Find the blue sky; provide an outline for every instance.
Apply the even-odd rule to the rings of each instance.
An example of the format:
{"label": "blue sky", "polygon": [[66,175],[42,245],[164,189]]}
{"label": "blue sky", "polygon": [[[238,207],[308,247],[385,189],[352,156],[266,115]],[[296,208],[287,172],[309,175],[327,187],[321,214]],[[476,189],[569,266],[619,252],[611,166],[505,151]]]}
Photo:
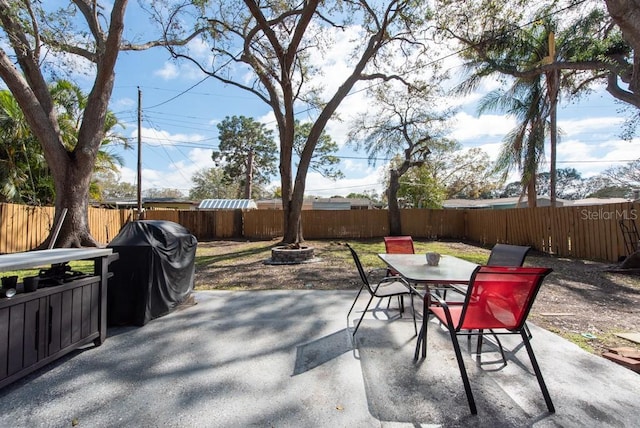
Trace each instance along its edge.
{"label": "blue sky", "polygon": [[[127,127],[121,133],[137,142],[137,104],[138,86],[142,94],[142,166],[143,188],[172,188],[181,190],[186,195],[191,185],[191,176],[198,170],[212,166],[211,150],[218,145],[216,124],[227,116],[244,115],[274,126],[273,117],[268,106],[250,94],[230,86],[225,86],[205,76],[189,64],[172,62],[163,47],[146,51],[121,53],[116,70],[116,82],[110,107]],[[621,165],[638,157],[640,141],[626,142],[618,137],[626,113],[620,113],[621,105],[600,88],[578,102],[567,103],[562,100],[558,115],[563,134],[558,149],[558,168],[574,167],[586,178],[612,165]],[[340,146],[339,156],[343,157],[340,167],[346,177],[336,182],[328,181],[312,171],[307,178],[306,193],[320,196],[343,195],[371,190],[382,192],[382,171],[386,168],[384,164],[369,165],[364,152],[357,153],[344,145],[348,121],[332,121],[326,131]],[[479,91],[455,102],[460,109],[451,128],[450,136],[458,140],[465,147],[481,147],[493,158],[498,152],[502,138],[514,125],[513,119],[495,114],[476,117],[475,102],[488,90],[495,88],[497,83],[488,81]],[[126,24],[127,36],[143,42],[147,20],[139,17],[135,3],[130,3]],[[360,92],[346,98],[338,112],[343,119],[367,108],[367,102]],[[121,170],[121,180],[136,184],[137,150],[119,151],[126,161]],[[338,48],[327,62],[328,76],[344,75],[345,63]],[[205,50],[205,46],[194,44],[191,51]],[[330,86],[340,84],[340,79],[326,81]],[[452,71],[456,72],[457,62],[449,60]],[[274,177],[273,186],[279,185],[279,177]]]}

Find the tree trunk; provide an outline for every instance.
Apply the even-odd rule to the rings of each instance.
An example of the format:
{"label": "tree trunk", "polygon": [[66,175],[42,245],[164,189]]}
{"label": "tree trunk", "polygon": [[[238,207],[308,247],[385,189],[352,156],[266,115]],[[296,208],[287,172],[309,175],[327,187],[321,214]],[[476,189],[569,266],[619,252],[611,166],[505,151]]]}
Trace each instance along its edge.
{"label": "tree trunk", "polygon": [[529,208],[535,208],[537,205],[537,195],[535,183],[535,172],[532,177],[529,181],[527,185],[528,207]]}
{"label": "tree trunk", "polygon": [[[53,246],[58,248],[77,247],[93,247],[100,245],[91,235],[88,220],[88,197],[91,174],[86,172],[87,167],[91,168],[93,162],[86,162],[81,166],[77,165],[79,160],[68,160],[66,168],[55,168],[54,176],[56,180],[55,220],[53,224],[56,224],[64,209],[67,209],[66,216],[56,240]],[[39,249],[47,248],[54,237],[51,232],[46,240],[40,245]]]}
{"label": "tree trunk", "polygon": [[397,169],[391,169],[390,174],[388,194],[389,227],[389,232],[391,236],[399,236],[402,234],[401,217],[400,210],[397,198],[397,194],[400,186],[399,181],[400,174]]}
{"label": "tree trunk", "polygon": [[284,230],[283,243],[288,244],[298,244],[304,241],[302,225],[302,208],[304,197],[304,182],[299,182],[301,178],[297,177],[291,196],[286,205],[288,209],[288,211],[284,213],[286,220]]}
{"label": "tree trunk", "polygon": [[633,49],[633,62],[631,75],[627,78],[629,87],[629,91],[622,90],[618,85],[618,76],[611,74],[609,78],[609,83],[606,89],[616,98],[640,108],[640,3],[636,0],[605,0],[610,16],[618,26],[622,32],[624,39],[630,44]]}
{"label": "tree trunk", "polygon": [[547,80],[550,102],[550,205],[555,208],[556,204],[557,172],[556,164],[557,152],[557,109],[560,73],[557,69],[552,72],[547,74]]}
{"label": "tree trunk", "polygon": [[609,13],[611,17],[621,30],[625,39],[631,46],[634,50],[634,58],[633,73],[629,85],[629,89],[637,95],[640,88],[640,2],[632,0],[605,0]]}
{"label": "tree trunk", "polygon": [[[88,191],[95,160],[104,136],[105,120],[114,82],[114,70],[121,44],[127,0],[115,0],[111,8],[108,33],[101,27],[102,21],[95,2],[73,2],[92,30],[95,46],[95,55],[85,52],[85,58],[95,63],[96,71],[92,89],[88,95],[77,137],[77,144],[70,153],[63,143],[55,107],[47,86],[42,68],[39,43],[31,47],[26,43],[17,43],[31,38],[32,26],[19,20],[12,10],[13,5],[5,0],[0,0],[0,20],[3,30],[8,33],[16,59],[10,58],[0,47],[0,76],[19,104],[34,135],[42,146],[45,158],[53,176],[56,193],[56,221],[66,207],[67,211],[66,217],[55,243],[56,247],[97,246],[96,242],[89,232],[88,217]],[[47,247],[54,237],[50,235],[40,248]],[[82,55],[84,50],[72,52]],[[16,68],[14,61],[20,68]]]}

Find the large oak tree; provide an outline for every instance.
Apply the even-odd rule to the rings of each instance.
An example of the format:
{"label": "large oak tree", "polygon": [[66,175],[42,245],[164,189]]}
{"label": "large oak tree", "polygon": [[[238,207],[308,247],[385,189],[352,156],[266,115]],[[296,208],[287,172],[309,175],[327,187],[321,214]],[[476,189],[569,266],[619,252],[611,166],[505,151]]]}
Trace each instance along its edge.
{"label": "large oak tree", "polygon": [[[226,84],[235,86],[251,93],[270,107],[277,123],[280,150],[279,159],[284,222],[283,243],[297,243],[302,241],[301,214],[307,175],[320,139],[328,123],[344,99],[355,87],[358,82],[372,82],[401,78],[411,69],[414,73],[421,68],[415,62],[426,48],[423,23],[428,13],[426,2],[402,0],[323,2],[319,0],[270,2],[258,0],[227,0],[222,2],[204,1],[191,2],[202,7],[189,15],[184,7],[171,10],[161,10],[162,1],[154,11],[165,29],[168,38],[173,38],[189,16],[199,16],[196,29],[206,28],[211,56],[201,61],[187,50],[171,49],[176,58],[192,61],[205,73]],[[312,117],[311,129],[301,150],[296,169],[294,164],[296,115],[303,112]],[[340,45],[347,62],[340,72],[322,76],[322,62],[328,51]]]}
{"label": "large oak tree", "polygon": [[[115,0],[110,4],[93,0],[72,0],[63,8],[57,10],[39,1],[24,0],[20,1],[0,0],[0,76],[17,101],[32,132],[41,145],[55,184],[56,222],[66,208],[67,214],[55,246],[61,247],[98,245],[88,228],[88,196],[93,168],[105,135],[105,121],[108,115],[108,106],[114,83],[114,69],[119,52],[124,49],[139,50],[163,44],[168,41],[154,41],[141,45],[133,45],[122,40],[128,0]],[[59,115],[46,82],[51,72],[61,65],[56,61],[66,61],[68,69],[83,61],[91,64],[94,77],[93,84],[88,96],[77,135],[77,143],[71,148],[65,145]],[[43,246],[48,245],[49,237]]]}
{"label": "large oak tree", "polygon": [[398,193],[401,187],[400,179],[414,167],[420,167],[428,161],[428,157],[434,147],[446,145],[444,137],[452,111],[442,109],[443,100],[438,87],[417,82],[409,87],[396,87],[392,84],[379,85],[372,91],[376,104],[354,120],[349,136],[356,149],[366,149],[370,162],[374,164],[379,156],[394,157],[390,167],[387,191],[387,199],[389,210],[389,234],[396,236],[402,233],[400,206],[398,199]]}

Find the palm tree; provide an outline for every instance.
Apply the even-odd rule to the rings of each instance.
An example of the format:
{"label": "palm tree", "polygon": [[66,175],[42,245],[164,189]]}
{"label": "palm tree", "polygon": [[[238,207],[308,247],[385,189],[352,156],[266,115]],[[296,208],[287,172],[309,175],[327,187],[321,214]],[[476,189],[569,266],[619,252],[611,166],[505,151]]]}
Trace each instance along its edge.
{"label": "palm tree", "polygon": [[[12,94],[6,90],[0,92],[0,166],[0,200],[30,204],[52,204],[55,196],[54,183],[40,145],[29,128],[22,112]],[[65,80],[60,80],[50,86],[52,97],[57,107],[60,127],[65,145],[70,151],[77,143],[77,134],[87,99],[79,87]],[[94,172],[115,171],[123,162],[122,158],[110,150],[115,142],[129,147],[127,140],[113,131],[120,124],[113,112],[108,112],[105,124],[106,135],[97,156]],[[92,189],[98,189],[94,185]],[[91,196],[100,197],[96,194]]]}
{"label": "palm tree", "polygon": [[38,142],[33,137],[21,110],[16,101],[9,91],[0,91],[0,200],[8,202],[15,202],[34,203],[39,199],[38,194],[40,194],[42,199],[52,200],[53,193],[46,190],[52,190],[52,182],[46,179],[46,172],[47,167]]}
{"label": "palm tree", "polygon": [[518,125],[505,136],[502,149],[496,162],[496,170],[502,171],[505,177],[515,166],[520,172],[523,193],[525,189],[528,195],[528,207],[535,207],[537,198],[535,178],[538,171],[538,167],[544,156],[544,147],[545,137],[548,133],[548,118],[549,108],[542,76],[538,75],[534,78],[528,79],[517,79],[509,90],[505,91],[501,90],[492,91],[483,98],[479,105],[479,112],[483,113],[489,110],[499,110],[516,117]]}
{"label": "palm tree", "polygon": [[[559,89],[561,84],[561,75],[557,69],[543,74],[535,69],[543,64],[556,61],[554,33],[556,26],[548,15],[541,19],[529,30],[511,31],[493,39],[490,51],[495,58],[490,61],[486,55],[472,58],[467,65],[475,67],[474,75],[462,85],[465,90],[471,88],[480,78],[497,72],[514,76],[513,84],[509,89],[492,91],[481,100],[478,109],[479,113],[490,111],[502,111],[517,118],[517,126],[504,137],[502,150],[496,163],[496,169],[503,172],[505,176],[515,167],[519,170],[522,189],[528,194],[528,206],[535,207],[537,196],[535,180],[539,165],[544,157],[544,143],[547,136],[551,136],[551,161],[555,164],[555,146],[557,142],[557,131],[555,123],[555,114]],[[552,165],[551,182],[552,200],[555,196],[555,165]]]}

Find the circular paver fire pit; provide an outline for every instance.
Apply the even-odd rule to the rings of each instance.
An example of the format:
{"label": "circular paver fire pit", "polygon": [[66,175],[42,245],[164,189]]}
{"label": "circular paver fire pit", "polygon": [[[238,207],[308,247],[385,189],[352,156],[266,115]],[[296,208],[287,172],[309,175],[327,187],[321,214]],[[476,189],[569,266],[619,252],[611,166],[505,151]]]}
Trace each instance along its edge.
{"label": "circular paver fire pit", "polygon": [[280,246],[272,248],[271,253],[271,258],[264,262],[268,264],[295,264],[312,262],[317,260],[314,256],[314,247],[304,247]]}

